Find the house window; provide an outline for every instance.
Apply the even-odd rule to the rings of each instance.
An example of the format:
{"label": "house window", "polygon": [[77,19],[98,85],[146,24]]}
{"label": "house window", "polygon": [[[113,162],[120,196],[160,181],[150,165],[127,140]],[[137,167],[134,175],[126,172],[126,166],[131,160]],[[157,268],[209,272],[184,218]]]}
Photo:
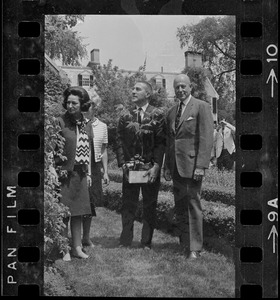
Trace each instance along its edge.
{"label": "house window", "polygon": [[86,75],[85,74],[82,78],[82,85],[85,86],[90,86],[90,76]]}
{"label": "house window", "polygon": [[156,84],[157,88],[163,88],[161,87],[166,88],[166,79],[162,78],[156,78]]}
{"label": "house window", "polygon": [[162,86],[162,80],[159,78],[156,79],[156,84],[157,88],[161,88]]}
{"label": "house window", "polygon": [[79,86],[88,87],[93,87],[93,75],[83,75],[79,74],[78,77],[78,82]]}

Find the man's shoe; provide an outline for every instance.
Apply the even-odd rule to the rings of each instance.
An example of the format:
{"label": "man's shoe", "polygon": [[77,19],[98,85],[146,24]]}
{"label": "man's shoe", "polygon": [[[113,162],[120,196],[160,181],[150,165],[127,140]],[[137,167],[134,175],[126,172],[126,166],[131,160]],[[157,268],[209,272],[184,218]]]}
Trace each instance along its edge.
{"label": "man's shoe", "polygon": [[180,251],[182,251],[182,252],[187,254],[190,253],[189,246],[184,244],[180,244]]}
{"label": "man's shoe", "polygon": [[191,251],[188,258],[192,260],[193,259],[197,259],[201,256],[201,252],[199,251]]}
{"label": "man's shoe", "polygon": [[144,249],[145,250],[151,250],[151,245],[149,244],[140,244],[140,248]]}
{"label": "man's shoe", "polygon": [[119,244],[118,248],[128,248],[132,245],[129,245]]}

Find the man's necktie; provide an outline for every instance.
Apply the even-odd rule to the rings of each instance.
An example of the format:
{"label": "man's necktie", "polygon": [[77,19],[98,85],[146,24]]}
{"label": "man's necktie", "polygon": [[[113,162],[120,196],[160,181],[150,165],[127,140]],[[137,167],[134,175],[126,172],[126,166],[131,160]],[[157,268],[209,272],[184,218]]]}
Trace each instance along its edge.
{"label": "man's necktie", "polygon": [[142,108],[140,107],[138,108],[137,117],[137,121],[140,125],[141,123],[141,114]]}
{"label": "man's necktie", "polygon": [[179,109],[178,110],[175,121],[175,131],[177,131],[180,120],[181,115],[182,111],[183,102],[180,101]]}

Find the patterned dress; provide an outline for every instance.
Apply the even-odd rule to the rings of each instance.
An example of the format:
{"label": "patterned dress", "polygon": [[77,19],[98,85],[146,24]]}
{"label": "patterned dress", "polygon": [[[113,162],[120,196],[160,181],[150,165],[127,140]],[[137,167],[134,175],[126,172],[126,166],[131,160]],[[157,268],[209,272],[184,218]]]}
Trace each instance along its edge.
{"label": "patterned dress", "polygon": [[61,185],[61,196],[62,194],[61,202],[70,208],[71,216],[76,216],[90,214],[95,215],[95,209],[90,205],[89,191],[87,183],[87,177],[89,158],[90,140],[89,136],[92,136],[91,131],[91,122],[83,117],[82,122],[77,122],[72,118],[70,114],[66,113],[57,119],[61,128],[61,133],[65,140],[64,151],[63,155],[68,159],[60,162],[62,169],[67,171],[67,175],[61,178],[60,177]]}

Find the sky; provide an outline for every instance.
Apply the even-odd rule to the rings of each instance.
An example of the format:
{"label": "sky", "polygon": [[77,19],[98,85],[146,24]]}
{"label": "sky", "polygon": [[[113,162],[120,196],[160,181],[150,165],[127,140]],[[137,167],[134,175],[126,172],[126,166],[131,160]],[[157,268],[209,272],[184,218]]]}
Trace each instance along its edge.
{"label": "sky", "polygon": [[130,70],[137,70],[144,62],[146,56],[146,71],[160,72],[162,66],[164,72],[181,72],[184,68],[184,53],[187,49],[181,49],[179,41],[176,37],[177,28],[187,24],[194,24],[199,22],[204,16],[168,15],[86,15],[84,21],[76,25],[73,29],[78,32],[80,36],[84,38],[84,43],[87,44],[87,49],[89,54],[87,59],[80,61],[85,67],[90,59],[90,51],[93,49],[99,49],[100,53],[100,62],[102,65],[107,63],[109,59],[112,59],[112,63],[121,69]]}

